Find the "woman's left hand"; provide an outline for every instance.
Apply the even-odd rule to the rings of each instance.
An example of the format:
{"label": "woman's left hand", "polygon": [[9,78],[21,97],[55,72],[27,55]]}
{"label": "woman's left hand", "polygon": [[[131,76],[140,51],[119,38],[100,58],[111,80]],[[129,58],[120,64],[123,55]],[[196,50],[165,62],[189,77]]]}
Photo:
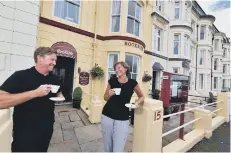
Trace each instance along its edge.
{"label": "woman's left hand", "polygon": [[136,99],[134,105],[137,107],[139,107],[138,99],[137,101]]}

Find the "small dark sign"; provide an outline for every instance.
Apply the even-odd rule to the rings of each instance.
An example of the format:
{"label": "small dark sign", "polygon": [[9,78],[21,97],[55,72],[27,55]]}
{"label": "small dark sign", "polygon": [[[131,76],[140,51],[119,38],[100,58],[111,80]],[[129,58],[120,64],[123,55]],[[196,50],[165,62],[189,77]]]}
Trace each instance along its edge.
{"label": "small dark sign", "polygon": [[88,85],[89,83],[89,73],[87,72],[81,72],[79,76],[79,84],[82,85]]}

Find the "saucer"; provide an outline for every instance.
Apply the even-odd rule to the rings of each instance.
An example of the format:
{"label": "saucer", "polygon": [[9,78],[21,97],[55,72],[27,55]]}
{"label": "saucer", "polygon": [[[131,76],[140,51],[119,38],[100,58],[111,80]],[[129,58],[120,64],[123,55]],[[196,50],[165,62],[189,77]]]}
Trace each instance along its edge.
{"label": "saucer", "polygon": [[134,109],[138,107],[137,106],[133,104],[129,103],[124,105],[126,106],[126,107]]}
{"label": "saucer", "polygon": [[63,97],[52,97],[48,99],[50,99],[50,100],[58,102],[63,101],[66,99]]}

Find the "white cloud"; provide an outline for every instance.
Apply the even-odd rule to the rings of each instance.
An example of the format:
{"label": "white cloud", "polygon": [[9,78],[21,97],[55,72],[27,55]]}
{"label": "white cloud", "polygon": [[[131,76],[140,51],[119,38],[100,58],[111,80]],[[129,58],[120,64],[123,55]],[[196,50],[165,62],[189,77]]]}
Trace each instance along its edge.
{"label": "white cloud", "polygon": [[217,2],[219,0],[215,0],[205,1],[200,0],[196,2],[198,2],[198,3],[202,8],[205,12],[205,13],[210,14],[215,16],[216,18],[214,25],[218,28],[218,30],[224,33],[229,37],[230,37],[230,29],[231,31],[230,24],[230,7],[222,10],[212,11],[210,10],[210,6]]}

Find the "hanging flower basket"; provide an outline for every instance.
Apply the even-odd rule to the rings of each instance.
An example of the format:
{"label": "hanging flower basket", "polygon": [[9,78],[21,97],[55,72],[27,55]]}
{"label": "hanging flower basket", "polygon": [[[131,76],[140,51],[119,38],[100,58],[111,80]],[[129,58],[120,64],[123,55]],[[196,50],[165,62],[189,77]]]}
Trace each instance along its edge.
{"label": "hanging flower basket", "polygon": [[97,65],[91,69],[90,73],[92,77],[93,78],[99,77],[97,78],[100,79],[104,77],[104,72],[102,68]]}
{"label": "hanging flower basket", "polygon": [[142,79],[143,82],[147,82],[151,80],[152,78],[152,76],[147,74],[144,74],[144,75]]}

